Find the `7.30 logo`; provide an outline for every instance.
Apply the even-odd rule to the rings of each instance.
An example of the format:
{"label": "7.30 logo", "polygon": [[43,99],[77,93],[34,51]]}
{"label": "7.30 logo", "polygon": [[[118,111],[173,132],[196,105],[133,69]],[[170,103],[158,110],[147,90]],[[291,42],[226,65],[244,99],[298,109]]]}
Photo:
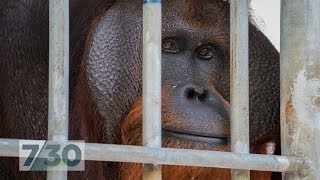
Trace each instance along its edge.
{"label": "7.30 logo", "polygon": [[68,141],[68,142],[36,140],[20,140],[19,143],[19,167],[20,171],[84,171],[84,155],[85,157],[84,150],[84,141]]}

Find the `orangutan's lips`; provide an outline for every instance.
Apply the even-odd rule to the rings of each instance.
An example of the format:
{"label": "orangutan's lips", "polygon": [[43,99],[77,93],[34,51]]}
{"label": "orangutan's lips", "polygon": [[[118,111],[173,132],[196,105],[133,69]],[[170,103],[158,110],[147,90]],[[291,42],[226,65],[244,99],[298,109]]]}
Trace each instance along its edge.
{"label": "orangutan's lips", "polygon": [[225,136],[214,135],[202,133],[184,132],[180,132],[176,130],[173,130],[163,129],[165,135],[166,134],[169,136],[176,138],[194,141],[198,141],[210,143],[221,144],[226,144],[228,143],[230,138]]}

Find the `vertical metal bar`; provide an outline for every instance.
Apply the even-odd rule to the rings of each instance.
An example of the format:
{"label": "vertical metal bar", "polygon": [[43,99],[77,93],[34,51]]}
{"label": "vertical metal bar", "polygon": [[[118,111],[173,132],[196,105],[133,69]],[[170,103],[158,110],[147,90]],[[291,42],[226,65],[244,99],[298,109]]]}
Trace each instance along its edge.
{"label": "vertical metal bar", "polygon": [[[143,9],[143,145],[149,147],[161,147],[161,87],[161,0],[144,0]],[[143,171],[143,180],[160,180],[162,177],[161,166],[154,164],[144,164]]]}
{"label": "vertical metal bar", "polygon": [[[64,141],[68,139],[68,117],[69,95],[69,0],[50,0],[49,3],[49,83],[48,128],[48,140],[55,140]],[[47,179],[58,180],[67,179],[67,171],[47,171]]]}
{"label": "vertical metal bar", "polygon": [[[230,98],[231,108],[231,146],[232,152],[239,153],[249,153],[249,81],[248,40],[248,0],[231,0],[230,5],[230,38],[231,46],[230,44],[231,52],[230,56],[231,58],[230,74],[231,72],[230,90],[231,94]],[[235,180],[250,179],[250,171],[246,170],[240,170],[232,169],[232,179]]]}
{"label": "vertical metal bar", "polygon": [[[283,173],[284,179],[300,179],[305,176],[308,176],[303,179],[319,179],[320,175],[320,155],[319,151],[320,147],[320,18],[319,14],[320,10],[320,0],[282,0],[281,7],[281,53],[280,57],[281,75],[281,148],[283,155],[289,155],[298,156],[302,155],[313,161],[311,164],[313,171],[308,175],[308,171],[301,171],[297,173]],[[308,161],[304,161],[302,165],[309,166]]]}

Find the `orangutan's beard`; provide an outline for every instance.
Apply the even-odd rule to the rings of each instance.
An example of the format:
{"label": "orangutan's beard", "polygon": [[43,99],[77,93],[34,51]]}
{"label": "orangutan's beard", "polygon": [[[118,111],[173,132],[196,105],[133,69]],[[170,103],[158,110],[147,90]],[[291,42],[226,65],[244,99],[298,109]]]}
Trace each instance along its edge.
{"label": "orangutan's beard", "polygon": [[[163,179],[167,180],[168,179],[217,179],[224,180],[231,179],[231,173],[230,169],[214,168],[198,167],[180,166],[162,165],[162,171]],[[121,129],[122,144],[129,145],[135,145],[142,146],[142,99],[140,99],[133,107],[128,115],[123,122]],[[217,145],[213,146],[209,144],[182,140],[175,138],[170,137],[163,133],[162,139],[162,143],[163,147],[169,148],[190,149],[205,150],[226,151],[230,151],[230,147],[228,144],[224,145]],[[120,168],[120,179],[127,180],[131,180],[142,179],[142,164],[134,163],[121,163]],[[270,179],[270,173],[260,172],[258,176],[254,175],[255,179]],[[165,114],[161,117],[163,117],[163,125],[168,124],[166,121]],[[253,173],[251,173],[252,178]]]}

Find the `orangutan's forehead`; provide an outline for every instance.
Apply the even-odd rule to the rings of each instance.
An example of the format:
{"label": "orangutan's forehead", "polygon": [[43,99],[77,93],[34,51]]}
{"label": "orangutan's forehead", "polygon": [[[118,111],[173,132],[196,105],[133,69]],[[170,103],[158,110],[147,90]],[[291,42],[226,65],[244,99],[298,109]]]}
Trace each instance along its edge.
{"label": "orangutan's forehead", "polygon": [[228,23],[229,21],[229,3],[225,1],[221,0],[179,0],[175,1],[163,1],[163,12],[167,12],[163,14],[163,22],[172,22],[182,20],[189,24],[191,26],[200,27],[204,28],[206,26],[214,26],[216,23],[221,24],[221,22]]}

